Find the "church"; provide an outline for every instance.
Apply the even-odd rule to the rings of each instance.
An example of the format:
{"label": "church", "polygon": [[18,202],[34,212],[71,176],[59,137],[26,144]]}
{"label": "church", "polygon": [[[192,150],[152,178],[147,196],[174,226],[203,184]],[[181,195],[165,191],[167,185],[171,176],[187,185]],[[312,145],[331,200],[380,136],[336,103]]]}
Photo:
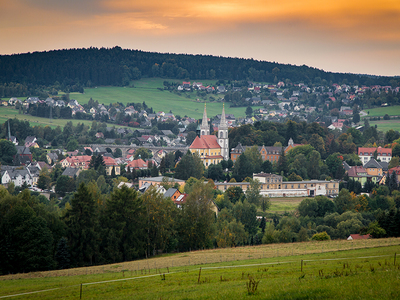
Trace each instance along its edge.
{"label": "church", "polygon": [[226,121],[224,106],[223,106],[221,118],[220,123],[218,127],[218,135],[216,136],[210,134],[210,127],[208,123],[206,108],[205,104],[204,111],[201,126],[198,126],[197,135],[195,139],[189,148],[189,150],[193,153],[197,152],[206,168],[212,164],[217,164],[223,160],[229,160],[229,150],[228,127]]}

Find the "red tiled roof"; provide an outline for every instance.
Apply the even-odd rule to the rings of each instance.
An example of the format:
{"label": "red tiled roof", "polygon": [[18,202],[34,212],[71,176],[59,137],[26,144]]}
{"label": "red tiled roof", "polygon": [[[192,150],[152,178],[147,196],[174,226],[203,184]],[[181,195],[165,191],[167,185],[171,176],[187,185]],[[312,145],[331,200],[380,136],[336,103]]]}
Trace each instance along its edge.
{"label": "red tiled roof", "polygon": [[199,138],[198,136],[197,136],[190,147],[188,148],[193,149],[211,149],[220,148],[220,145],[218,144],[217,137],[214,135],[204,135]]}
{"label": "red tiled roof", "polygon": [[370,238],[370,234],[363,235],[359,234],[351,234],[350,237],[352,237],[353,240],[360,239],[368,239]]}
{"label": "red tiled roof", "polygon": [[177,205],[180,205],[186,202],[186,200],[187,194],[184,193],[180,195],[177,197],[178,198],[172,201]]}
{"label": "red tiled roof", "polygon": [[141,159],[137,159],[132,161],[127,164],[127,167],[132,167],[136,169],[147,168],[148,166],[148,164],[144,161]]}
{"label": "red tiled roof", "polygon": [[378,153],[378,155],[382,153],[388,154],[392,155],[392,149],[390,148],[382,148],[381,146],[376,148],[374,147],[359,147],[358,150],[358,155],[364,155],[361,153],[372,153],[372,155],[375,151],[375,149]]}
{"label": "red tiled roof", "polygon": [[365,173],[366,175],[367,171],[361,166],[352,166],[348,171],[348,176],[352,177],[356,177],[360,176],[357,174],[361,173]]}
{"label": "red tiled roof", "polygon": [[400,166],[399,166],[389,169],[389,174],[391,175],[394,171],[395,173],[395,174],[399,175],[400,173]]}
{"label": "red tiled roof", "polygon": [[104,161],[106,166],[115,165],[113,166],[117,165],[115,162],[115,160],[113,158],[105,156],[103,156]]}

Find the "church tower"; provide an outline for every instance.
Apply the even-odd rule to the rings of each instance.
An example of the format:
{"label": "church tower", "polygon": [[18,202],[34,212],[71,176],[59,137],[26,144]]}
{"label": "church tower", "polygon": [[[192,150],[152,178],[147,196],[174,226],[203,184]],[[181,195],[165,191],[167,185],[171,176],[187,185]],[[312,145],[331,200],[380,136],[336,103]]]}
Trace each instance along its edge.
{"label": "church tower", "polygon": [[221,149],[221,154],[223,157],[223,159],[227,161],[229,158],[229,146],[228,131],[228,127],[226,121],[224,106],[223,104],[223,106],[220,123],[218,127],[218,144],[220,145]]}
{"label": "church tower", "polygon": [[206,110],[206,105],[205,103],[204,109],[202,123],[200,127],[200,134],[201,136],[206,135],[210,135],[210,128],[208,122]]}

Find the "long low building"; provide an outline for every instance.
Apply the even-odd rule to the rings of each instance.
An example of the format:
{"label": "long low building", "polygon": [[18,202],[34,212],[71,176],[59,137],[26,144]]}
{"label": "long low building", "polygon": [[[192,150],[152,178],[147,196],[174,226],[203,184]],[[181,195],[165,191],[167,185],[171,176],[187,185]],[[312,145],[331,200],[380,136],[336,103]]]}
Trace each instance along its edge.
{"label": "long low building", "polygon": [[[322,195],[327,196],[336,196],[339,192],[339,181],[309,180],[311,181],[282,181],[282,176],[273,174],[262,173],[258,174],[253,174],[253,180],[259,180],[261,184],[261,194],[271,197],[302,197]],[[239,187],[245,192],[251,184],[247,182],[231,182],[229,183],[215,183],[216,188],[224,192],[226,190],[231,187]]]}

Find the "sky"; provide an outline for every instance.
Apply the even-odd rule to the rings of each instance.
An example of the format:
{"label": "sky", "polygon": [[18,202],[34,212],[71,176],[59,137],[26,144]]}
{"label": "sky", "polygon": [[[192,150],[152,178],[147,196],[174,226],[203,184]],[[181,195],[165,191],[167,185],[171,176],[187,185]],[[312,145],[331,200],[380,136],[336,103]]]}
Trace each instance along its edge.
{"label": "sky", "polygon": [[134,49],[153,52],[198,54],[245,58],[297,65],[305,65],[332,72],[353,73],[389,76],[400,76],[400,0],[278,0],[230,0],[226,1],[210,0],[193,1],[157,0],[0,0],[0,54],[9,54],[72,48],[101,47],[111,48],[117,46],[127,49]]}

